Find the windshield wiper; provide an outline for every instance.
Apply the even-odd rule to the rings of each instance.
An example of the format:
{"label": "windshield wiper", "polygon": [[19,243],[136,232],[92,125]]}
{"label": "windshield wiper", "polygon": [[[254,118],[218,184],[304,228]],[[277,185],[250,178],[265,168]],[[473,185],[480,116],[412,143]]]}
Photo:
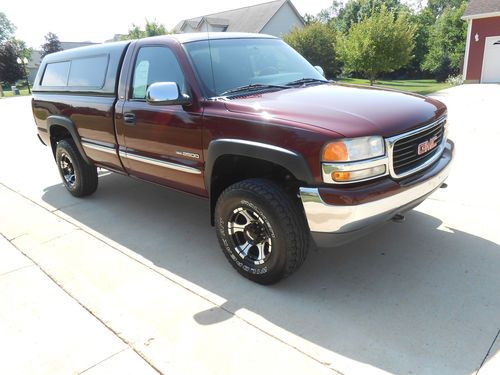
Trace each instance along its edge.
{"label": "windshield wiper", "polygon": [[298,80],[297,80],[287,83],[286,86],[295,86],[304,85],[310,83],[328,83],[331,81],[313,78],[303,78]]}
{"label": "windshield wiper", "polygon": [[257,83],[255,84],[251,84],[242,86],[228,90],[223,92],[220,96],[226,96],[226,95],[240,92],[249,91],[254,91],[271,88],[285,89],[289,89],[291,87],[287,85],[281,85],[263,84]]}

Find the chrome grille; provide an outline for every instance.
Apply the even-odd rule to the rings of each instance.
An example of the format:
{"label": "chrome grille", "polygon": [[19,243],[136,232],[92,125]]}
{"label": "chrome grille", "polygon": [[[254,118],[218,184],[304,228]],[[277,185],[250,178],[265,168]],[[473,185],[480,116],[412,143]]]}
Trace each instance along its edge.
{"label": "chrome grille", "polygon": [[[434,123],[417,130],[401,135],[389,139],[389,148],[391,151],[391,171],[393,176],[399,178],[404,177],[425,168],[434,162],[442,154],[446,140],[446,118],[443,118]],[[423,143],[435,138],[436,147],[419,155],[419,146]]]}

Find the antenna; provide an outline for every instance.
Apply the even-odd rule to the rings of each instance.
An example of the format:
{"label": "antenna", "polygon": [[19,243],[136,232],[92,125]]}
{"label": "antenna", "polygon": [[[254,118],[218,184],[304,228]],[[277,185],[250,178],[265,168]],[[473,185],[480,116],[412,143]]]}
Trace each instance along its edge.
{"label": "antenna", "polygon": [[206,23],[207,39],[209,52],[210,60],[211,73],[212,73],[213,88],[214,94],[217,95],[214,72],[213,63],[212,53],[211,48],[210,33],[208,25],[208,22],[206,17],[204,17],[205,25]]}

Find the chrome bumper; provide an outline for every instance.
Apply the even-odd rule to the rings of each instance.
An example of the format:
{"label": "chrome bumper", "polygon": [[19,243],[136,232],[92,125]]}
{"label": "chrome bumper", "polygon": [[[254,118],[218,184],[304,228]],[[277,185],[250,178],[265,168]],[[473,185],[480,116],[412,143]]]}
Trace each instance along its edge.
{"label": "chrome bumper", "polygon": [[435,190],[441,186],[448,176],[453,152],[453,145],[448,143],[442,156],[435,168],[442,168],[431,177],[406,188],[401,192],[379,200],[357,205],[348,205],[344,206],[327,204],[322,199],[317,188],[300,188],[300,195],[311,232],[316,232],[334,234],[344,234],[361,230],[378,223],[392,218],[395,214],[406,211],[416,206]]}

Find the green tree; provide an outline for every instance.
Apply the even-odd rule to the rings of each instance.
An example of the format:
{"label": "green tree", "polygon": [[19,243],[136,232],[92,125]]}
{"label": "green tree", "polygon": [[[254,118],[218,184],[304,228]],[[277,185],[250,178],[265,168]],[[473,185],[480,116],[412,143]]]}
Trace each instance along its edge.
{"label": "green tree", "polygon": [[342,3],[338,0],[333,0],[331,6],[327,8],[320,11],[315,18],[318,22],[330,24],[334,20],[338,17],[338,15],[342,8]]}
{"label": "green tree", "polygon": [[444,81],[448,76],[458,74],[462,67],[467,34],[467,23],[461,19],[468,1],[463,0],[459,6],[454,5],[446,6],[437,20],[430,30],[427,42],[428,52],[422,64],[422,68],[433,73],[438,81]]}
{"label": "green tree", "polygon": [[146,19],[146,21],[144,29],[137,25],[133,24],[126,35],[122,36],[122,40],[138,39],[147,37],[163,35],[172,33],[168,31],[165,26],[155,21],[151,21],[151,22]]}
{"label": "green tree", "polygon": [[336,33],[332,28],[325,24],[317,22],[302,28],[297,28],[284,37],[284,41],[294,48],[312,64],[321,66],[324,69],[326,77],[331,78],[338,74],[339,68],[336,57],[335,50]]}
{"label": "green tree", "polygon": [[0,12],[0,96],[3,95],[2,85],[13,84],[20,79],[25,78],[25,73],[22,65],[17,62],[17,58],[30,58],[31,52],[23,41],[15,39],[13,35],[16,29],[15,25],[10,22],[4,13]]}
{"label": "green tree", "polygon": [[402,3],[401,0],[350,0],[343,6],[338,7],[337,12],[337,17],[334,21],[337,28],[344,33],[349,31],[351,26],[360,22],[367,18],[371,17],[374,13],[378,13],[384,7],[389,10],[394,12],[397,16],[401,12],[410,12],[408,6]]}
{"label": "green tree", "polygon": [[7,17],[3,12],[0,12],[0,44],[2,44],[13,37],[13,35],[16,29],[15,25],[11,23],[9,19]]}
{"label": "green tree", "polygon": [[25,74],[23,70],[22,65],[17,63],[18,53],[18,46],[15,40],[12,39],[5,42],[0,45],[0,84],[14,84],[16,81],[24,78]]}
{"label": "green tree", "polygon": [[461,7],[466,0],[428,0],[426,9],[428,10],[434,15],[435,19],[436,19],[445,12],[446,9],[451,8],[455,9]]}
{"label": "green tree", "polygon": [[129,29],[127,34],[122,36],[122,40],[139,39],[144,37],[144,31],[138,26],[134,24],[133,24],[131,28]]}
{"label": "green tree", "polygon": [[49,33],[44,36],[46,37],[44,37],[46,41],[41,47],[42,51],[41,52],[41,56],[42,58],[49,54],[60,51],[62,51],[62,47],[58,37],[57,35],[51,32],[49,32]]}
{"label": "green tree", "polygon": [[21,58],[25,58],[29,60],[31,57],[32,52],[32,48],[27,47],[25,42],[21,40],[13,38],[10,41],[16,50],[17,56]]}
{"label": "green tree", "polygon": [[317,17],[308,13],[307,13],[302,17],[306,26],[310,25],[316,22],[318,22]]}
{"label": "green tree", "polygon": [[344,69],[346,73],[357,72],[364,74],[370,81],[371,86],[380,74],[394,71],[406,65],[411,59],[415,44],[414,39],[416,28],[410,21],[407,13],[401,12],[397,17],[394,11],[390,11],[383,5],[380,10],[362,21],[351,26],[348,34],[344,34],[339,37],[338,48],[339,59],[344,63]]}
{"label": "green tree", "polygon": [[416,27],[414,39],[415,43],[415,47],[413,52],[414,58],[405,66],[396,73],[396,76],[408,78],[421,78],[427,75],[422,71],[421,66],[428,51],[428,45],[429,31],[435,23],[435,18],[431,11],[427,8],[425,8],[420,11],[412,13],[409,17],[411,21]]}

